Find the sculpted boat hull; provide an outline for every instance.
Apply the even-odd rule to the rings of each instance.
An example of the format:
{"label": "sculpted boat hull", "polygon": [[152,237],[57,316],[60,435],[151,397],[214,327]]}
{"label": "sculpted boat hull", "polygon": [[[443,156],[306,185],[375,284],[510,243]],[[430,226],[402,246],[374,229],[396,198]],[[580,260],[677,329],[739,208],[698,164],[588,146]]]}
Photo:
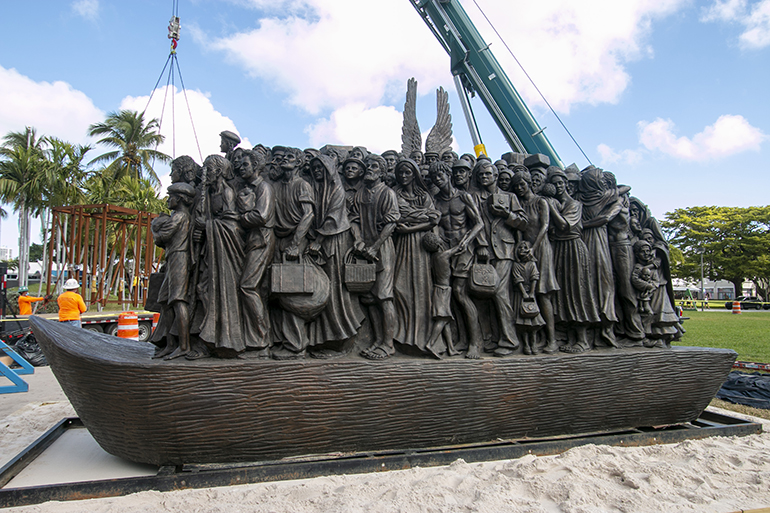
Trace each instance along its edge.
{"label": "sculpted boat hull", "polygon": [[541,437],[683,423],[696,419],[714,396],[732,366],[737,353],[729,350],[701,348],[598,350],[584,353],[471,360],[452,358],[443,361],[395,357],[376,363],[353,357],[323,361],[311,360],[285,362],[253,359],[178,361],[151,360],[154,346],[95,333],[32,317],[33,330],[62,388],[96,441],[109,453],[133,461],[155,464],[207,463],[266,460],[310,454],[431,447],[533,437]]}

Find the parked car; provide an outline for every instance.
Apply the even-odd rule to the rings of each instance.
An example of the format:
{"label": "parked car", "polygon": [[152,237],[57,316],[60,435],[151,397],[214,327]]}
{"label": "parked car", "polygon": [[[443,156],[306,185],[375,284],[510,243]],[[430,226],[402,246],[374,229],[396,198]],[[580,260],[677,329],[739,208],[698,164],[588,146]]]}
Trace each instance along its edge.
{"label": "parked car", "polygon": [[763,303],[759,297],[755,296],[739,296],[732,301],[728,301],[724,304],[726,309],[731,310],[733,306],[733,302],[740,302],[741,309],[745,310],[752,309],[759,310],[764,308],[766,310],[770,309],[770,303]]}

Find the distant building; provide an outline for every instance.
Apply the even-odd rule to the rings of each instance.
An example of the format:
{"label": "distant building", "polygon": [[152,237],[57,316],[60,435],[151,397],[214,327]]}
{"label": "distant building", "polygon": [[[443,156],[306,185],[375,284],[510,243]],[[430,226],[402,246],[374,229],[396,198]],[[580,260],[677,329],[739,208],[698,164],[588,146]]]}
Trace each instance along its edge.
{"label": "distant building", "polygon": [[13,250],[10,248],[6,247],[2,246],[4,247],[0,247],[0,261],[5,261],[10,260],[13,258],[13,254],[12,256]]}
{"label": "distant building", "polygon": [[[711,299],[729,300],[735,298],[734,287],[732,283],[725,280],[714,281],[706,279],[703,284],[703,293]],[[700,280],[697,281],[674,278],[672,281],[675,297],[680,298],[686,298],[691,297],[697,299],[703,299],[700,295]]]}

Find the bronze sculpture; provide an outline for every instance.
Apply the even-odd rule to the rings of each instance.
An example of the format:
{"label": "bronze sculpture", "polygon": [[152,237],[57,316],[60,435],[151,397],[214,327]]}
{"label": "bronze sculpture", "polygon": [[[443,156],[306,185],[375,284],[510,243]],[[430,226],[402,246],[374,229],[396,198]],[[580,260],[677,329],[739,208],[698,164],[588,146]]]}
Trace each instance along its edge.
{"label": "bronze sculpture", "polygon": [[[354,353],[377,361],[397,354],[424,354],[442,358],[462,354],[471,360],[481,358],[485,352],[500,357],[522,354],[582,352],[598,347],[666,347],[682,334],[673,308],[667,246],[658,225],[644,204],[628,195],[630,187],[617,185],[613,174],[592,166],[581,172],[571,165],[568,173],[548,163],[547,157],[506,154],[497,163],[482,155],[471,170],[467,153],[460,158],[448,148],[426,152],[428,167],[393,151],[384,152],[388,159],[360,147],[323,146],[322,150],[282,147],[229,148],[230,160],[216,155],[208,157],[202,167],[186,156],[174,160],[169,194],[174,214],[159,218],[155,235],[159,245],[170,244],[164,223],[173,217],[182,218],[189,204],[190,228],[173,232],[188,252],[184,265],[170,251],[165,271],[177,295],[159,297],[163,313],[154,341],[160,346],[155,356],[168,358],[237,357],[251,350],[260,358],[295,359],[310,354],[322,359]],[[364,287],[345,280],[358,266],[371,275]],[[447,113],[442,113],[433,133],[450,142]],[[546,168],[548,173],[538,195],[534,178]],[[391,169],[395,182],[391,187],[382,182]],[[234,142],[223,131],[222,142]]]}
{"label": "bronze sculpture", "polygon": [[[430,187],[422,180],[425,167],[403,156],[395,163],[393,187],[382,182],[390,164],[381,156],[358,147],[325,146],[321,150],[257,146],[253,150],[234,148],[231,162],[220,155],[209,156],[201,167],[189,158],[175,159],[168,203],[173,213],[153,223],[153,234],[167,252],[160,298],[161,320],[153,338],[157,351],[104,336],[97,343],[73,339],[71,347],[47,345],[46,354],[65,369],[67,394],[77,398],[78,413],[107,451],[138,461],[165,463],[243,461],[331,451],[420,447],[639,426],[639,416],[657,424],[691,421],[703,409],[735,355],[669,345],[683,334],[672,302],[668,247],[648,208],[601,168],[564,171],[535,156],[534,174],[547,167],[547,178],[537,194],[524,158],[508,156],[512,165],[496,167],[488,157],[457,158],[447,149],[427,167]],[[40,323],[41,338],[69,341],[73,334]],[[141,424],[130,429],[114,419],[124,415],[99,403],[116,404]],[[87,397],[92,383],[100,383],[100,401]],[[510,192],[500,187],[499,177],[510,173]],[[180,424],[191,423],[201,429],[178,430]],[[99,355],[79,356],[97,346]],[[710,375],[708,390],[703,387],[703,373]],[[546,394],[542,386],[546,374],[550,383]],[[185,390],[169,397],[169,387]],[[623,382],[633,375],[638,387]],[[620,371],[608,377],[607,365]]]}
{"label": "bronze sculpture", "polygon": [[[597,347],[665,347],[682,335],[673,306],[667,245],[658,224],[643,203],[629,195],[630,187],[617,184],[614,174],[592,166],[581,171],[573,164],[565,170],[551,165],[548,156],[506,153],[498,160],[453,152],[447,92],[437,90],[437,120],[423,147],[416,116],[416,80],[408,83],[402,131],[402,154],[390,149],[379,156],[362,146],[324,146],[320,150],[258,145],[252,150],[237,147],[241,139],[229,130],[221,133],[223,157],[209,156],[201,168],[187,155],[173,160],[169,203],[173,213],[155,220],[154,234],[158,244],[186,250],[168,250],[160,327],[152,340],[160,346],[156,356],[170,359],[243,356],[248,349],[260,358],[295,359],[310,355],[323,358],[352,354],[379,361],[398,354],[479,359],[486,353],[498,356],[584,352]],[[182,225],[188,215],[190,228],[169,228]]]}

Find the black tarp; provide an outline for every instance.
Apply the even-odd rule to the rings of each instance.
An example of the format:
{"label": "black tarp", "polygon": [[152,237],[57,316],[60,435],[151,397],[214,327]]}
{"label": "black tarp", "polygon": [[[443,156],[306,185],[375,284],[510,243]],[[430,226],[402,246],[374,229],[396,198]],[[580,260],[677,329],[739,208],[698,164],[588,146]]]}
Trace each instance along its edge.
{"label": "black tarp", "polygon": [[736,371],[732,371],[728,376],[721,389],[717,392],[716,397],[723,400],[738,404],[764,409],[770,409],[770,375],[757,373],[757,372],[749,374]]}

